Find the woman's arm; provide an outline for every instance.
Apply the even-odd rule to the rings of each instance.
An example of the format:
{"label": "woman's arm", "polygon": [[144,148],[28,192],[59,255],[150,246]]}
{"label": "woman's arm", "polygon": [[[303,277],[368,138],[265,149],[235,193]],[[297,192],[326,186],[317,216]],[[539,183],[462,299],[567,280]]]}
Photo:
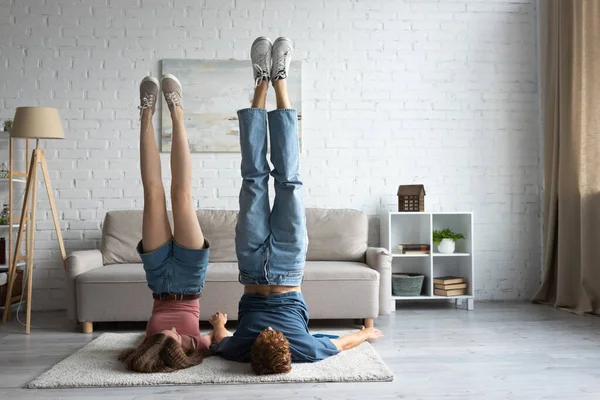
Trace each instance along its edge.
{"label": "woman's arm", "polygon": [[209,320],[209,321],[213,327],[212,338],[211,343],[219,344],[225,337],[229,337],[233,335],[232,333],[228,331],[225,327],[227,320],[227,315],[219,312],[216,312]]}
{"label": "woman's arm", "polygon": [[214,340],[214,330],[209,333],[210,334],[204,335],[202,335],[202,339],[207,342],[210,344],[208,345],[215,343]]}
{"label": "woman's arm", "polygon": [[383,333],[377,329],[373,328],[366,328],[362,327],[360,331],[350,334],[345,335],[337,339],[330,339],[339,351],[343,351],[351,349],[359,345],[365,341],[374,340],[383,337]]}

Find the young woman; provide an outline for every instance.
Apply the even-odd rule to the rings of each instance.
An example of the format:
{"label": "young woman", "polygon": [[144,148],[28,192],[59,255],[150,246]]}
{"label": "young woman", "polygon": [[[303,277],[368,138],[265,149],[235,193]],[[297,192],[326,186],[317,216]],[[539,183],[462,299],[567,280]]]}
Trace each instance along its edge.
{"label": "young woman", "polygon": [[[382,337],[380,330],[370,328],[336,339],[312,336],[308,329],[309,314],[301,291],[308,240],[301,192],[302,184],[299,177],[299,156],[296,111],[291,108],[286,85],[293,50],[291,40],[279,37],[273,44],[266,38],[260,36],[252,45],[251,56],[256,86],[251,108],[238,111],[242,160],[241,164],[242,184],[240,194],[240,212],[236,229],[236,249],[238,260],[240,283],[245,284],[244,295],[240,298],[237,330],[233,335],[225,329],[227,315],[216,313],[211,319],[214,329],[215,350],[225,358],[238,361],[251,361],[252,368],[258,374],[281,373],[291,371],[291,362],[314,362],[354,347],[365,341]],[[267,113],[264,104],[270,79],[275,90],[277,109]],[[274,177],[275,197],[272,212],[269,205],[268,192],[269,173]],[[267,123],[270,131],[272,172],[267,161]]]}
{"label": "young woman", "polygon": [[200,297],[204,284],[209,257],[209,245],[202,232],[193,204],[191,194],[191,179],[192,175],[190,153],[184,125],[184,116],[182,106],[182,87],[177,78],[167,74],[161,81],[162,90],[171,115],[173,128],[171,152],[171,194],[174,229],[172,233],[167,214],[165,194],[161,176],[161,160],[155,139],[152,121],[159,90],[159,81],[152,77],[145,77],[140,85],[140,113],[141,117],[140,150],[141,174],[144,192],[144,204],[142,238],[137,249],[142,259],[148,285],[152,291],[154,300],[152,315],[147,325],[145,338],[137,348],[125,350],[118,358],[124,362],[127,369],[140,372],[168,372],[193,366],[201,363],[211,343],[211,335],[201,336],[199,329]]}

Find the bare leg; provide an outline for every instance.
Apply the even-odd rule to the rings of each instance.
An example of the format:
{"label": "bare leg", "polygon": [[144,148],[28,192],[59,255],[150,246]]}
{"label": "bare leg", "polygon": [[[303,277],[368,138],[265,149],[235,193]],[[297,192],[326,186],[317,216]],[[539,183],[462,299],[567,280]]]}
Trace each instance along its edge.
{"label": "bare leg", "polygon": [[276,104],[278,109],[291,109],[291,103],[288,95],[287,86],[287,79],[280,79],[278,80],[274,80],[272,83],[276,93]]}
{"label": "bare leg", "polygon": [[268,87],[268,81],[263,80],[261,84],[256,87],[255,90],[253,100],[251,106],[253,108],[266,108],[266,98]]}
{"label": "bare leg", "polygon": [[146,109],[142,111],[140,138],[140,158],[141,174],[144,191],[143,229],[142,236],[142,247],[144,252],[150,252],[155,250],[163,245],[171,239],[171,230],[167,215],[165,195],[161,174],[161,161],[154,133],[152,121],[152,109]]}
{"label": "bare leg", "polygon": [[173,133],[171,149],[171,171],[172,175],[171,194],[174,223],[174,238],[177,243],[184,247],[192,249],[203,249],[205,240],[199,224],[192,198],[191,191],[192,166],[189,146],[184,124],[184,116],[182,108],[177,105],[170,107],[173,129]]}

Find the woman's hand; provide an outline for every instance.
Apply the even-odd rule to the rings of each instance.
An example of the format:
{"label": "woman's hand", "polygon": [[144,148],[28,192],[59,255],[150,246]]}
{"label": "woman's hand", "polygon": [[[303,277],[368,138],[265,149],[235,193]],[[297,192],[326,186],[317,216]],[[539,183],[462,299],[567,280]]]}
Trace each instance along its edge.
{"label": "woman's hand", "polygon": [[224,338],[234,335],[226,329],[225,325],[227,321],[227,315],[220,312],[217,312],[210,317],[209,321],[215,330],[212,332],[213,338],[212,342],[216,344],[220,343]]}
{"label": "woman's hand", "polygon": [[223,326],[226,324],[227,320],[227,314],[224,314],[220,312],[217,312],[210,317],[209,321],[212,326],[216,328],[217,327]]}

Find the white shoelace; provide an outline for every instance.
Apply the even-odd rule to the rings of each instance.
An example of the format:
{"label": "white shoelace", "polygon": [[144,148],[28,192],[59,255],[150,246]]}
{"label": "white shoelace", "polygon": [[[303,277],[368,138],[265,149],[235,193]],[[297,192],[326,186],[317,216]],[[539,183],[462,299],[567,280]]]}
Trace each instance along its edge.
{"label": "white shoelace", "polygon": [[172,92],[170,93],[165,93],[165,98],[167,102],[167,104],[180,105],[181,107],[181,98],[177,92]]}
{"label": "white shoelace", "polygon": [[[255,87],[259,86],[263,80],[269,80],[269,75],[268,71],[262,69],[262,67],[257,63],[256,62],[253,66],[255,70]],[[259,59],[259,63],[261,61],[265,62],[261,59]]]}
{"label": "white shoelace", "polygon": [[277,59],[277,72],[276,77],[279,79],[284,79],[287,77],[286,66],[286,60],[289,52],[285,52],[282,56]]}
{"label": "white shoelace", "polygon": [[140,111],[140,120],[142,116],[143,110],[147,109],[151,109],[153,106],[155,99],[154,95],[150,94],[146,94],[141,100],[141,105],[137,107]]}

